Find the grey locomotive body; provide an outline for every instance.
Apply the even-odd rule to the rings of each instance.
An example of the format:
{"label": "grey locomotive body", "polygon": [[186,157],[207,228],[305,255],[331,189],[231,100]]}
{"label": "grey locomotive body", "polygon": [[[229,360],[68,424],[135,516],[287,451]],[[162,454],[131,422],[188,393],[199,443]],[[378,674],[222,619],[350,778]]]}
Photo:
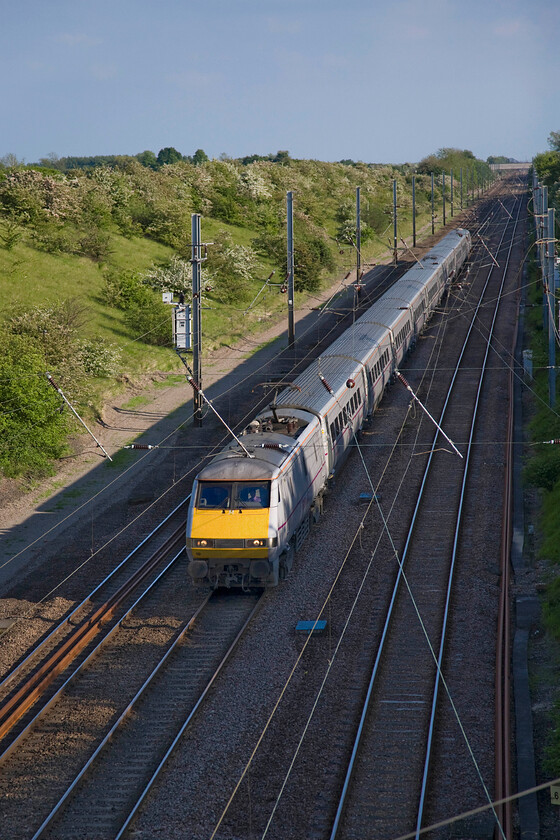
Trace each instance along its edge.
{"label": "grey locomotive body", "polygon": [[312,521],[319,517],[328,480],[338,473],[355,435],[378,404],[388,382],[433,313],[450,282],[466,260],[471,246],[470,232],[460,229],[450,232],[339,337],[322,356],[298,376],[291,386],[279,393],[273,405],[259,414],[244,432],[243,443],[250,456],[234,440],[201,471],[195,480],[187,524],[188,572],[194,582],[220,586],[259,587],[276,585],[290,571],[295,551]]}

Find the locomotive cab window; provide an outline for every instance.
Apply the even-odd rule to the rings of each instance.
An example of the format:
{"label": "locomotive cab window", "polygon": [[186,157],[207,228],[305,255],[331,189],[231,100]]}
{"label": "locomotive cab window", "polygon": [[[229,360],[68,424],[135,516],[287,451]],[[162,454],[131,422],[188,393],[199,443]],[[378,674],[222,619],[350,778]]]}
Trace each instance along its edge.
{"label": "locomotive cab window", "polygon": [[219,509],[268,508],[270,504],[270,481],[257,481],[253,482],[200,482],[195,506],[200,509]]}
{"label": "locomotive cab window", "polygon": [[233,498],[233,508],[237,509],[248,508],[268,508],[270,505],[270,482],[239,482],[235,484],[235,490]]}
{"label": "locomotive cab window", "polygon": [[200,482],[198,489],[196,508],[222,509],[229,508],[232,495],[232,484],[227,482],[221,482],[217,483],[209,482]]}

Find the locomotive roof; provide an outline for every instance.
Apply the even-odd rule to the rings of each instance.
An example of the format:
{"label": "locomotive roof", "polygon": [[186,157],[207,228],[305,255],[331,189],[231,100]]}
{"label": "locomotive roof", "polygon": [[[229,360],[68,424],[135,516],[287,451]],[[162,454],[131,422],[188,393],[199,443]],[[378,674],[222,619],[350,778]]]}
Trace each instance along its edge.
{"label": "locomotive roof", "polygon": [[[230,480],[241,481],[270,480],[292,451],[295,446],[294,439],[282,434],[268,433],[265,440],[262,434],[245,434],[242,439],[243,444],[255,457],[249,458],[243,451],[237,442],[233,441],[223,450],[214,457],[211,462],[200,471],[198,479],[203,481],[214,480]],[[265,442],[269,444],[273,444],[273,448],[262,448]]]}

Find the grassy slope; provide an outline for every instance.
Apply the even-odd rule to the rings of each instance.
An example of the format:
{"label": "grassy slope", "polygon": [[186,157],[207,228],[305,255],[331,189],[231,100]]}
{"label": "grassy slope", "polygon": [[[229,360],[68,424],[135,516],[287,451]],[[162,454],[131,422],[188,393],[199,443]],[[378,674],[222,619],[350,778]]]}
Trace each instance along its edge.
{"label": "grassy slope", "polygon": [[[123,355],[123,373],[135,377],[144,372],[180,370],[172,349],[154,347],[132,339],[123,319],[123,311],[104,305],[100,294],[104,279],[104,267],[87,258],[66,254],[51,254],[37,250],[25,238],[10,251],[0,248],[0,317],[13,305],[44,305],[69,298],[78,298],[88,307],[89,315],[84,331],[85,336],[98,335],[118,345]],[[350,244],[338,249],[334,242],[336,228],[335,215],[342,196],[351,203],[355,200],[355,184],[348,179],[336,189],[327,189],[336,172],[325,174],[325,165],[321,165],[321,177],[315,178],[314,163],[309,161],[310,173],[285,173],[289,180],[293,177],[305,193],[296,202],[312,213],[330,237],[337,268],[330,278],[324,278],[324,285],[345,274],[355,266],[355,252]],[[245,306],[222,305],[208,296],[202,320],[206,350],[259,330],[264,319],[281,317],[287,301],[274,286],[258,299],[258,306],[247,315]],[[172,249],[150,239],[137,237],[129,239],[114,233],[111,237],[112,252],[108,262],[114,267],[143,271],[173,255]],[[212,242],[221,230],[226,229],[236,244],[250,246],[258,230],[202,217],[202,241]],[[392,247],[392,222],[388,216],[387,230],[363,245],[363,263],[376,261]],[[403,206],[399,213],[399,237],[411,236],[410,188],[403,182]],[[247,297],[251,301],[262,288],[265,279],[275,266],[262,257]],[[429,207],[424,196],[418,194],[417,231],[429,223]],[[383,174],[379,188],[390,201],[390,173]],[[91,383],[98,398],[112,383]],[[281,283],[284,278],[281,268],[272,281]],[[366,175],[351,172],[356,183]],[[296,295],[296,306],[305,296]],[[296,240],[298,223],[294,225]]]}
{"label": "grassy slope", "polygon": [[[123,321],[123,312],[104,304],[100,295],[104,279],[103,268],[88,258],[65,254],[49,254],[35,249],[22,241],[9,252],[0,248],[0,315],[16,305],[46,305],[69,298],[78,298],[88,309],[88,319],[83,331],[86,336],[98,335],[118,345],[123,354],[125,368],[134,374],[143,369],[150,370],[162,369],[167,370],[176,365],[173,354],[164,348],[151,347],[132,341]],[[128,239],[113,234],[111,262],[116,267],[144,271],[155,262],[168,258],[173,254],[172,249],[153,241],[143,238]]]}

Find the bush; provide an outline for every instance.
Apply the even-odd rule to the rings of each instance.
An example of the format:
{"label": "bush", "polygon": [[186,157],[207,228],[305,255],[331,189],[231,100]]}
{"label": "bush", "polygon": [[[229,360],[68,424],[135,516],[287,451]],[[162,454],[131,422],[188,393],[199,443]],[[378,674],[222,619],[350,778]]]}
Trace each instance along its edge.
{"label": "bush", "polygon": [[560,578],[558,577],[550,582],[546,588],[546,599],[543,603],[543,617],[547,630],[556,640],[560,640]]}
{"label": "bush", "polygon": [[97,262],[102,262],[107,260],[112,252],[109,235],[98,227],[92,227],[80,237],[77,252],[92,259]]}
{"label": "bush", "polygon": [[126,270],[110,269],[106,274],[101,293],[102,299],[109,305],[122,310],[126,310],[135,305],[143,305],[148,303],[152,300],[153,296],[147,286],[143,281],[143,277],[137,272]]}
{"label": "bush", "polygon": [[125,312],[124,322],[138,341],[140,339],[146,343],[158,346],[171,346],[172,331],[171,322],[171,308],[161,301],[161,297],[148,286],[149,280],[138,273],[130,271],[119,271],[113,270],[107,273],[102,294],[104,300],[111,305]]}
{"label": "bush", "polygon": [[242,300],[247,293],[250,283],[254,276],[257,266],[257,256],[253,248],[241,245],[235,245],[230,235],[222,229],[216,238],[216,242],[209,251],[206,273],[210,283],[214,286],[214,293],[219,300],[229,303]]}
{"label": "bush", "polygon": [[45,365],[42,355],[27,336],[14,334],[4,331],[0,333],[0,401],[3,409],[0,415],[0,472],[7,477],[29,475],[37,478],[52,473],[52,461],[67,452],[68,412],[63,412],[61,399],[48,383],[45,374]]}
{"label": "bush", "polygon": [[80,365],[87,374],[98,377],[103,377],[114,376],[119,373],[122,359],[122,355],[120,349],[114,344],[108,342],[100,336],[91,338],[83,339],[78,342],[78,349],[77,358]]}
{"label": "bush", "polygon": [[192,267],[190,262],[177,256],[174,256],[164,264],[153,268],[144,277],[143,282],[153,289],[160,292],[171,292],[175,294],[183,293],[190,295],[192,290]]}
{"label": "bush", "polygon": [[549,740],[545,750],[545,758],[543,764],[543,771],[552,778],[556,778],[560,773],[560,701],[556,700],[552,712],[552,728],[549,735]]}
{"label": "bush", "polygon": [[10,216],[0,218],[0,241],[2,245],[7,251],[11,251],[16,244],[22,239],[23,234],[23,230],[17,219]]}
{"label": "bush", "polygon": [[79,250],[78,239],[78,233],[74,227],[56,220],[47,219],[36,224],[34,228],[32,237],[35,245],[38,249],[52,254],[57,253],[75,253]]}
{"label": "bush", "polygon": [[294,251],[295,277],[294,281],[295,291],[315,291],[319,289],[320,285],[321,273],[323,269],[332,271],[335,267],[334,259],[326,241],[318,237],[296,244]]}
{"label": "bush", "polygon": [[134,303],[126,310],[125,322],[137,340],[141,340],[145,343],[153,345],[170,347],[172,343],[172,312],[171,308],[156,298],[155,294],[149,292],[151,299],[143,303]]}
{"label": "bush", "polygon": [[552,490],[557,481],[560,479],[560,452],[550,450],[533,457],[526,466],[524,470],[524,476],[526,483],[531,485],[548,491]]}

